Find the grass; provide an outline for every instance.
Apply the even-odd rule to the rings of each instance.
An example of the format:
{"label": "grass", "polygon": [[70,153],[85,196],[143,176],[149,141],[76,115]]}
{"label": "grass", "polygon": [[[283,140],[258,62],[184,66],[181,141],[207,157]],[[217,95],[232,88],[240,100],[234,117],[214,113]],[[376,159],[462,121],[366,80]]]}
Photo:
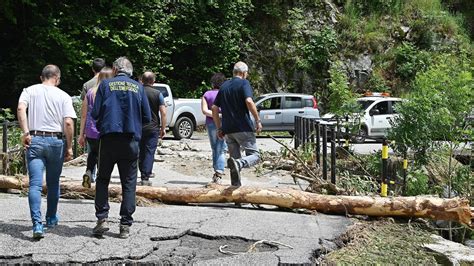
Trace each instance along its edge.
{"label": "grass", "polygon": [[418,224],[396,223],[387,218],[383,220],[372,222],[363,222],[356,224],[344,237],[347,239],[340,239],[345,242],[348,241],[346,246],[325,256],[323,264],[329,264],[374,265],[384,264],[411,265],[419,264],[428,265],[434,265],[438,263],[434,254],[427,251],[423,248],[423,244],[433,242],[430,236],[432,233]]}

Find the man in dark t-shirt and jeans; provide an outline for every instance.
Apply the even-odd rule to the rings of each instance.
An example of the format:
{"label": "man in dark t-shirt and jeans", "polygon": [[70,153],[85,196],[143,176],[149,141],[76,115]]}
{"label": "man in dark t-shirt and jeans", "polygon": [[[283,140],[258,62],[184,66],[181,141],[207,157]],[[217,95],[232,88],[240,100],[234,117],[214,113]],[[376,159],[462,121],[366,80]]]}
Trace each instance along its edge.
{"label": "man in dark t-shirt and jeans", "polygon": [[[240,169],[250,167],[258,163],[260,156],[256,143],[255,130],[258,134],[262,129],[262,125],[254,102],[252,88],[247,78],[248,74],[248,66],[243,62],[237,62],[234,66],[233,73],[234,77],[222,84],[212,107],[213,118],[217,128],[217,133],[219,138],[225,138],[227,143],[231,158],[228,159],[227,164],[231,171],[231,184],[234,186],[241,186],[240,173]],[[241,146],[245,151],[246,156],[242,157],[240,150]],[[255,119],[255,126],[250,117],[249,111]],[[219,108],[221,109],[222,119],[222,124],[219,115]]]}
{"label": "man in dark t-shirt and jeans", "polygon": [[[160,91],[152,87],[157,76],[151,71],[147,71],[141,76],[141,81],[150,106],[152,118],[151,122],[143,125],[142,136],[140,143],[139,165],[139,169],[141,173],[141,185],[151,185],[149,178],[153,177],[152,171],[154,160],[154,156],[157,146],[159,136],[160,140],[164,137],[166,128],[166,110],[163,96]],[[160,114],[161,116],[161,128],[160,125]]]}

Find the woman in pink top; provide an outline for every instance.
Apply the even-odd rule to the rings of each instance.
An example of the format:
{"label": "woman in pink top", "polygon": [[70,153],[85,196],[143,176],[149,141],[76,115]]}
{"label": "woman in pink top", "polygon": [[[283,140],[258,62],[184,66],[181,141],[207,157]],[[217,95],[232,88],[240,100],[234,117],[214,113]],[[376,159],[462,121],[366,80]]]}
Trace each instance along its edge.
{"label": "woman in pink top", "polygon": [[201,106],[202,112],[206,117],[206,127],[207,129],[212,151],[214,174],[212,178],[212,182],[216,183],[220,183],[221,178],[224,174],[225,160],[225,154],[227,150],[227,146],[224,139],[219,139],[217,136],[217,128],[213,120],[211,108],[213,104],[218,92],[220,87],[226,79],[223,73],[217,73],[212,76],[211,80],[212,90],[205,92],[201,99]]}
{"label": "woman in pink top", "polygon": [[112,78],[113,74],[112,69],[108,67],[104,67],[100,72],[98,77],[97,85],[88,90],[86,95],[82,104],[81,115],[81,124],[79,138],[79,144],[84,148],[86,140],[89,148],[87,160],[87,165],[85,174],[83,175],[83,179],[82,186],[87,188],[91,188],[91,183],[94,182],[93,177],[93,173],[98,161],[99,143],[100,132],[96,129],[96,123],[91,116],[92,108],[93,110],[95,96],[99,85],[101,81],[105,79]]}

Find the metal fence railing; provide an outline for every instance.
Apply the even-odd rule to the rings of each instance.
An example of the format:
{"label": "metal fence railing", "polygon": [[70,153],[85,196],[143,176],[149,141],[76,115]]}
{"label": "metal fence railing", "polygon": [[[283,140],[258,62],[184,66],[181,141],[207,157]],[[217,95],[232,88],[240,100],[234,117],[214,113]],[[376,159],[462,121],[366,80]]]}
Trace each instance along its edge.
{"label": "metal fence railing", "polygon": [[[0,155],[2,161],[0,174],[1,173],[5,175],[20,174],[26,174],[27,172],[25,153],[23,146],[20,142],[21,138],[21,132],[18,121],[5,121],[1,123],[2,127],[2,151]],[[77,119],[74,119],[73,151],[73,158],[77,158],[82,153],[82,149],[79,146],[78,140],[79,124]]]}
{"label": "metal fence railing", "polygon": [[21,132],[19,125],[17,121],[10,122],[5,120],[2,124],[2,151],[1,155],[2,161],[2,165],[1,174],[16,174],[20,173],[25,174],[26,172],[26,163],[25,158],[24,149],[20,142]]}
{"label": "metal fence railing", "polygon": [[[294,148],[297,149],[301,147],[306,151],[313,149],[316,167],[321,167],[322,171],[322,179],[327,180],[329,172],[331,183],[336,184],[336,142],[349,154],[349,139],[354,136],[350,134],[347,123],[343,124],[339,119],[326,120],[307,117],[295,116]],[[388,194],[388,189],[390,185],[399,184],[402,188],[402,194],[406,193],[406,185],[408,162],[406,153],[404,154],[402,164],[402,179],[399,183],[395,166],[390,158],[388,152],[390,141],[383,137],[382,147],[380,176],[375,179],[380,182],[381,187],[380,194],[385,198]],[[341,132],[340,127],[345,126],[345,132]],[[341,142],[341,137],[344,137],[344,143]],[[328,157],[328,147],[329,146],[330,154]]]}
{"label": "metal fence railing", "polygon": [[[295,119],[295,135],[294,148],[297,149],[301,146],[305,149],[313,149],[314,154],[316,159],[315,164],[322,168],[322,177],[324,180],[328,180],[328,172],[330,175],[330,180],[334,185],[336,182],[336,123],[315,118],[296,116]],[[330,155],[330,168],[328,168],[328,141],[329,143],[331,152]]]}

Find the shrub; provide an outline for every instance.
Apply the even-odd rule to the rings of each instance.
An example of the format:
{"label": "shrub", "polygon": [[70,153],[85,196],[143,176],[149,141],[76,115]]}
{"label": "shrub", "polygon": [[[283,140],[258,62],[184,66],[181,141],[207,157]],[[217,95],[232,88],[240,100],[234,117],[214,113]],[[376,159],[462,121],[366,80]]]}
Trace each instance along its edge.
{"label": "shrub", "polygon": [[417,72],[424,71],[427,67],[429,63],[429,54],[423,51],[419,51],[413,44],[406,42],[399,46],[395,50],[395,54],[396,74],[400,76],[402,80],[407,81],[411,80],[415,77]]}
{"label": "shrub", "polygon": [[474,83],[468,59],[460,59],[447,55],[436,58],[437,63],[425,71],[417,74],[409,100],[398,104],[396,108],[399,115],[391,122],[393,126],[389,134],[389,138],[395,140],[394,148],[396,152],[405,153],[408,148],[415,152],[415,161],[421,164],[425,164],[428,158],[426,153],[428,149],[435,147],[438,143],[433,140],[443,140],[455,143],[463,140],[466,115],[472,110],[474,95]]}
{"label": "shrub", "polygon": [[382,75],[379,71],[374,70],[371,75],[366,85],[367,90],[375,92],[389,92],[390,90],[391,89],[387,86],[386,81]]}
{"label": "shrub", "polygon": [[408,172],[407,177],[406,192],[407,196],[412,196],[428,194],[430,193],[429,183],[429,179],[428,175],[427,175],[420,170],[413,170],[415,171]]}
{"label": "shrub", "polygon": [[331,64],[329,71],[331,80],[328,86],[329,88],[329,92],[328,111],[332,113],[337,115],[342,116],[356,112],[357,110],[354,109],[355,105],[356,97],[350,88],[348,78],[344,69],[342,62],[336,61]]}

